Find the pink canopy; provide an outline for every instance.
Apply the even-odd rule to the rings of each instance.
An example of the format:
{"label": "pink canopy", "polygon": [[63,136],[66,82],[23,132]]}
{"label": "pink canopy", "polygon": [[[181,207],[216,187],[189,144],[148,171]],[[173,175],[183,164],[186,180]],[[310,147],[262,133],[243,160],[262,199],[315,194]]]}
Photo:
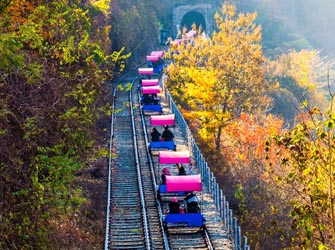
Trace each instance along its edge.
{"label": "pink canopy", "polygon": [[164,55],[164,51],[152,51],[150,55],[153,56],[157,56],[158,58],[162,58]]}
{"label": "pink canopy", "polygon": [[166,191],[169,192],[196,191],[202,191],[202,186],[200,173],[199,175],[195,175],[175,176],[170,176],[166,175]]}
{"label": "pink canopy", "polygon": [[186,38],[192,38],[196,36],[197,32],[193,30],[190,30],[190,31],[186,33]]}
{"label": "pink canopy", "polygon": [[150,55],[146,56],[146,58],[147,61],[155,62],[159,60],[159,59],[158,55]]}
{"label": "pink canopy", "polygon": [[159,151],[159,163],[162,164],[175,164],[179,163],[190,164],[190,155],[189,151]]}
{"label": "pink canopy", "polygon": [[143,86],[142,89],[142,94],[155,94],[160,93],[160,87],[158,86]]}
{"label": "pink canopy", "polygon": [[171,44],[175,45],[179,45],[182,44],[183,40],[181,39],[176,39],[172,41],[171,40]]}
{"label": "pink canopy", "polygon": [[155,86],[159,84],[159,80],[157,79],[142,79],[142,86]]}
{"label": "pink canopy", "polygon": [[153,68],[138,68],[138,73],[142,75],[149,75],[153,74]]}
{"label": "pink canopy", "polygon": [[151,115],[151,126],[162,126],[166,125],[173,126],[175,122],[175,115],[173,114],[169,114],[167,115]]}

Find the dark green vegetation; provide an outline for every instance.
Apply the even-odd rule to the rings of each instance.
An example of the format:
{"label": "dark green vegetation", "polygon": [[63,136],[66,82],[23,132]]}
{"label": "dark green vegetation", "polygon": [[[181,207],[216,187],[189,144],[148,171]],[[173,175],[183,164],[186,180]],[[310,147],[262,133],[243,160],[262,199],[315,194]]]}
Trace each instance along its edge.
{"label": "dark green vegetation", "polygon": [[152,2],[146,3],[142,1],[79,1],[8,0],[0,2],[0,142],[0,249],[101,249],[104,238],[105,215],[106,159],[108,147],[111,81],[117,78],[128,60],[128,65],[134,65],[145,58],[144,56],[158,44],[158,29],[157,12]]}
{"label": "dark green vegetation", "polygon": [[131,52],[132,56],[128,62],[134,64],[141,62],[145,62],[145,56],[157,48],[158,44],[160,24],[158,20],[160,13],[157,7],[157,1],[146,1],[138,0],[132,1],[116,0],[111,2],[111,24],[112,28],[111,32],[111,36],[113,44],[113,50],[119,50],[124,47],[127,52]]}
{"label": "dark green vegetation", "polygon": [[[82,174],[85,168],[98,161],[104,152],[100,148],[103,129],[108,127],[108,102],[110,87],[108,83],[112,76],[111,72],[121,70],[125,57],[119,52],[110,50],[111,44],[108,38],[110,27],[107,20],[107,13],[98,5],[93,5],[72,1],[1,1],[0,16],[0,117],[0,198],[0,249],[74,249],[85,245],[91,250],[93,240],[101,244],[102,230],[99,237],[92,240],[91,228],[85,229],[88,223],[83,207],[87,207],[87,202],[78,184],[81,180],[75,176]],[[97,127],[98,120],[102,126]]]}

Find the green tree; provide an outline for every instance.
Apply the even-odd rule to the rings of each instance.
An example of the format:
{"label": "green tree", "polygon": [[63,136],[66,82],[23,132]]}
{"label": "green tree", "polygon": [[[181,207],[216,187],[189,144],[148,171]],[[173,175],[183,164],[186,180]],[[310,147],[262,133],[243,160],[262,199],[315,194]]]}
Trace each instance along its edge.
{"label": "green tree", "polygon": [[96,153],[94,147],[97,143],[95,126],[98,119],[106,114],[107,106],[106,98],[109,94],[108,80],[114,76],[110,73],[123,68],[122,62],[128,57],[119,52],[107,50],[109,29],[107,13],[94,6],[76,1],[25,1],[13,0],[0,12],[0,21],[2,25],[0,31],[0,57],[5,59],[0,61],[0,163],[0,193],[1,197],[0,210],[0,249],[64,249],[65,245],[70,246],[79,242],[79,237],[74,242],[61,238],[63,221],[72,220],[83,200],[78,186],[74,185],[75,172],[87,164]]}
{"label": "green tree", "polygon": [[147,1],[135,0],[137,1],[121,0],[112,1],[112,6],[111,10],[112,14],[111,20],[112,26],[111,36],[113,43],[113,49],[118,50],[125,46],[127,52],[132,52],[131,62],[134,63],[143,62],[143,58],[153,50],[157,49],[159,42],[158,40],[159,36],[159,27],[160,25],[157,16],[157,11],[156,7],[157,1],[153,0]]}
{"label": "green tree", "polygon": [[300,116],[299,123],[290,130],[285,131],[268,142],[268,145],[280,147],[282,149],[278,153],[281,158],[281,168],[275,168],[275,163],[271,162],[270,167],[276,179],[281,191],[287,194],[288,202],[292,202],[292,209],[290,213],[291,219],[291,225],[295,232],[292,245],[310,249],[333,249],[335,246],[335,220],[334,155],[335,146],[334,141],[335,136],[334,132],[335,116],[333,110],[334,95],[332,95],[331,105],[326,113],[322,113],[319,109],[309,107],[307,101],[303,105],[307,112]]}

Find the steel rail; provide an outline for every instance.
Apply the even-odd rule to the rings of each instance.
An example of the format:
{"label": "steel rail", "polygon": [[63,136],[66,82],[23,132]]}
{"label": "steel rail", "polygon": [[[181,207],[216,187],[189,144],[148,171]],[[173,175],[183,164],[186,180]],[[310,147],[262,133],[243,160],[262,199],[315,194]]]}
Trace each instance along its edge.
{"label": "steel rail", "polygon": [[[111,208],[110,215],[108,249],[147,249],[147,245],[146,241],[148,237],[145,232],[146,230],[142,219],[144,218],[141,194],[141,181],[138,177],[139,175],[136,161],[136,143],[134,143],[134,136],[132,121],[133,117],[131,112],[128,88],[128,83],[122,87],[122,85],[116,87],[118,91],[115,101],[115,109],[117,112],[114,117],[115,121],[114,125],[115,133],[113,137],[113,149],[115,152],[115,161],[113,159],[111,181]],[[126,79],[127,81],[136,82],[135,72],[130,80]]]}
{"label": "steel rail", "polygon": [[[113,141],[114,135],[114,114],[115,100],[117,89],[118,88],[114,88],[113,90],[112,107],[113,111],[111,117],[110,131],[109,148],[108,165],[107,186],[107,202],[106,215],[105,236],[104,249],[106,250],[108,249],[109,239],[110,214],[111,206],[111,176],[112,156]],[[116,82],[117,85],[125,79],[132,71],[128,71],[130,72],[125,73],[122,77],[118,79],[117,84]]]}
{"label": "steel rail", "polygon": [[[112,104],[111,104],[113,109],[110,130],[109,153],[108,165],[107,188],[107,196],[106,219],[105,236],[104,249],[114,248],[111,245],[111,211],[115,205],[111,202],[113,197],[112,192],[112,177],[116,173],[112,174],[112,167],[113,151],[115,134],[115,130],[116,104],[116,99],[118,91],[119,84],[132,74],[137,76],[133,80],[133,84],[138,81],[137,68],[136,68],[126,73],[117,81],[116,86],[114,86]],[[133,144],[134,154],[136,164],[137,180],[138,185],[137,192],[139,193],[142,213],[141,218],[143,219],[142,224],[143,229],[146,241],[145,244],[146,246],[150,246],[150,238],[149,233],[147,229],[146,214],[145,208],[146,208],[142,185],[141,176],[139,171],[138,158],[136,139],[136,133],[134,130],[133,113],[131,105],[132,103],[131,98],[132,98],[131,94],[127,97],[130,104],[129,112],[130,112],[129,124],[132,123]],[[124,225],[120,225],[120,230],[118,229],[122,234],[122,232]],[[122,105],[124,109],[126,106],[124,102]],[[114,196],[120,195],[117,192]],[[125,187],[130,189],[130,186]],[[137,230],[133,230],[134,233]],[[150,250],[150,247],[146,248]],[[121,199],[116,197],[116,199]]]}
{"label": "steel rail", "polygon": [[[159,201],[157,199],[157,184],[156,177],[153,160],[150,152],[149,147],[146,146],[146,152],[148,160],[148,162],[151,174],[153,186],[154,186],[154,196],[156,200],[159,216],[160,225],[160,229],[163,235],[163,241],[165,250],[170,250],[170,247],[168,241],[168,237],[164,229],[163,224],[163,215],[161,205]],[[145,145],[148,145],[149,143],[147,128],[148,126],[144,116],[143,112],[140,111],[141,122],[142,126],[143,136],[144,134]],[[139,90],[137,96],[138,94],[138,99],[140,99],[140,92]]]}
{"label": "steel rail", "polygon": [[[200,231],[197,231],[193,229],[187,229],[174,230],[177,234],[168,234],[168,232],[164,230],[163,223],[163,209],[161,204],[157,199],[159,213],[160,215],[160,220],[162,227],[163,233],[164,231],[163,237],[165,249],[184,249],[185,246],[185,242],[191,241],[193,244],[187,246],[185,249],[194,249],[192,248],[213,250],[214,248],[207,230],[205,227]],[[141,114],[142,120],[143,132],[145,137],[146,145],[148,145],[148,138],[150,123],[149,119],[145,119],[145,115]],[[156,174],[154,163],[148,147],[147,148],[147,152],[149,160],[149,164],[151,168],[153,178],[153,184],[154,182],[156,187],[158,181],[155,172]],[[157,193],[155,188],[155,194],[157,198]],[[165,102],[164,98],[160,101]],[[138,93],[138,97],[140,97],[140,93]],[[176,243],[180,241],[180,244]],[[181,238],[182,240],[178,240]]]}
{"label": "steel rail", "polygon": [[[137,142],[136,128],[135,128],[133,104],[133,96],[132,91],[130,91],[129,96],[130,104],[131,116],[133,135],[133,139],[135,154],[136,165],[138,182],[139,187],[141,204],[142,208],[142,214],[145,233],[146,249],[149,250],[151,249],[150,238],[150,234],[148,228],[147,214],[146,207],[146,202],[144,198],[144,194],[142,182],[143,184],[143,182],[141,174],[140,166],[138,149]],[[131,86],[134,86],[134,83],[137,83],[138,79],[137,77]]]}

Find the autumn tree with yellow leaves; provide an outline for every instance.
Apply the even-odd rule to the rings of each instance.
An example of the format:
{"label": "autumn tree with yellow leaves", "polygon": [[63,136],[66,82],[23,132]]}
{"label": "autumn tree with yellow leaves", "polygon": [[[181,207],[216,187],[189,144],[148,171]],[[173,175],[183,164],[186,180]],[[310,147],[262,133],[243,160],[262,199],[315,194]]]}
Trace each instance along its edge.
{"label": "autumn tree with yellow leaves", "polygon": [[[291,97],[296,93],[295,104],[302,102],[306,99],[314,103],[320,103],[324,101],[317,92],[320,76],[315,75],[323,61],[315,51],[291,52],[272,61],[264,59],[260,45],[261,37],[261,28],[254,23],[256,14],[237,14],[235,6],[224,4],[220,15],[216,14],[217,29],[210,38],[201,34],[201,29],[197,30],[198,35],[178,45],[172,44],[169,56],[172,62],[167,69],[167,86],[189,121],[196,125],[200,135],[208,148],[212,147],[220,162],[210,168],[217,170],[217,179],[222,182],[229,199],[239,201],[234,203],[235,211],[239,213],[242,226],[252,246],[256,249],[268,249],[274,246],[279,248],[300,246],[310,248],[328,249],[334,246],[333,232],[334,228],[334,183],[332,162],[333,158],[333,135],[334,119],[332,113],[327,113],[325,121],[319,118],[324,114],[316,109],[309,109],[309,116],[303,116],[301,122],[291,130],[281,131],[284,122],[277,117],[266,115],[272,106],[268,95],[284,91],[291,92]],[[273,163],[267,169],[264,150],[268,152],[267,159]],[[270,135],[274,139],[265,147],[265,141]],[[299,106],[292,105],[291,109],[298,110]]]}
{"label": "autumn tree with yellow leaves", "polygon": [[224,4],[220,14],[216,14],[217,31],[213,32],[212,37],[204,37],[199,28],[197,36],[190,42],[171,47],[170,55],[173,61],[166,70],[168,75],[167,86],[178,101],[193,111],[185,115],[190,119],[197,122],[200,128],[200,135],[218,151],[221,147],[222,129],[233,119],[237,117],[243,112],[254,112],[265,108],[270,102],[266,95],[267,84],[264,79],[264,70],[262,66],[264,60],[260,44],[261,38],[261,28],[254,23],[257,14],[237,14],[235,6]]}

